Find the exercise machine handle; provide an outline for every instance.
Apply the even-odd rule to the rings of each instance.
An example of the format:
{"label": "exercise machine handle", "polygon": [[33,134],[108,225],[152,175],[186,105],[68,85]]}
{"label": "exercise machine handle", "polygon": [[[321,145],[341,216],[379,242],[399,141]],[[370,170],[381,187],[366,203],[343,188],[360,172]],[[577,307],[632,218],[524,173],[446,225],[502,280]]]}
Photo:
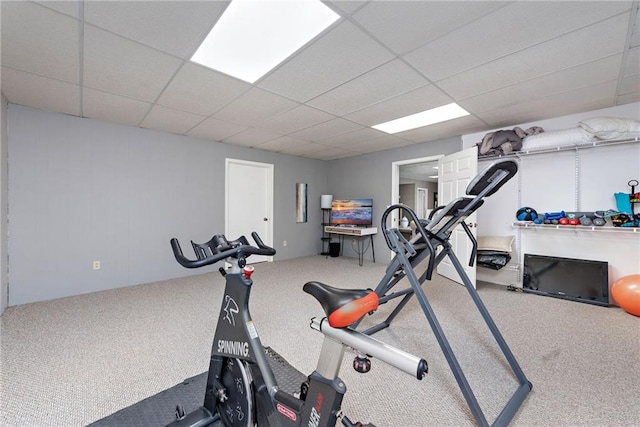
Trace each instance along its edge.
{"label": "exercise machine handle", "polygon": [[198,268],[213,264],[230,257],[239,258],[245,258],[252,254],[270,256],[275,255],[276,251],[275,249],[264,244],[256,232],[252,232],[252,237],[258,247],[247,244],[237,244],[240,242],[248,242],[244,236],[231,243],[236,243],[236,245],[231,244],[228,248],[220,251],[216,248],[212,248],[212,254],[201,259],[191,260],[184,256],[177,238],[171,238],[170,243],[176,260],[185,268]]}

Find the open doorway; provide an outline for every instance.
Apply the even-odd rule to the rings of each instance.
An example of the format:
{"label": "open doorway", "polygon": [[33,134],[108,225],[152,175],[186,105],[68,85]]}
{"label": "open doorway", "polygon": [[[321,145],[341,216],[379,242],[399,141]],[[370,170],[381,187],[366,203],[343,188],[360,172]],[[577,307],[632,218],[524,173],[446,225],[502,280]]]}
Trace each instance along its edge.
{"label": "open doorway", "polygon": [[437,155],[435,156],[393,162],[392,179],[392,197],[391,204],[400,203],[406,204],[413,209],[420,218],[426,218],[432,209],[437,206],[438,196],[438,159],[444,155]]}
{"label": "open doorway", "polygon": [[434,209],[437,202],[438,190],[438,176],[437,161],[428,162],[405,165],[401,165],[399,169],[399,202],[411,207],[420,219],[427,218],[430,212]]}
{"label": "open doorway", "polygon": [[[437,206],[438,194],[438,160],[445,155],[433,155],[435,156],[398,161],[392,163],[392,187],[391,204],[402,203],[407,205],[413,209],[420,218],[428,218],[429,213]],[[393,226],[399,226],[398,210],[394,210],[390,215]],[[417,206],[423,196],[427,207]],[[390,251],[392,258],[394,253]]]}

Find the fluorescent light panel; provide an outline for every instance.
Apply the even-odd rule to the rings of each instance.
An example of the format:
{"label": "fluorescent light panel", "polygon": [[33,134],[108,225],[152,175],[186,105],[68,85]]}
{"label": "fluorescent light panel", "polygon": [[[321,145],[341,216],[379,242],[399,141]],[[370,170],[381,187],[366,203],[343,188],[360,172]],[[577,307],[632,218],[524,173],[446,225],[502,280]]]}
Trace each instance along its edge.
{"label": "fluorescent light panel", "polygon": [[469,115],[470,114],[455,103],[451,103],[443,106],[421,112],[397,119],[373,126],[373,128],[387,133],[392,134],[441,122]]}
{"label": "fluorescent light panel", "polygon": [[251,83],[256,81],[337,20],[340,16],[317,0],[233,0],[191,59],[192,61]]}

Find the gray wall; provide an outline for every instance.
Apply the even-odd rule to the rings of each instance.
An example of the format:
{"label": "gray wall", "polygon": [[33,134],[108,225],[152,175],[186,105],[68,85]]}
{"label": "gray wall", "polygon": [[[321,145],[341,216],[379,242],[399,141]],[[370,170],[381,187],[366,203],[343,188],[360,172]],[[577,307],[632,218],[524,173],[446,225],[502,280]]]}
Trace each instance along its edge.
{"label": "gray wall", "polygon": [[[328,192],[328,162],[285,155],[53,113],[10,104],[8,115],[8,148],[11,161],[9,176],[10,233],[9,304],[14,305],[144,283],[192,274],[203,273],[205,269],[187,270],[175,263],[168,242],[171,237],[177,237],[183,242],[208,240],[213,234],[224,232],[224,206],[225,158],[233,158],[274,164],[274,245],[278,251],[276,261],[320,252],[320,195]],[[295,182],[308,183],[308,223],[295,223]],[[101,269],[93,271],[93,260],[101,260]],[[282,247],[283,239],[288,241],[288,247]]]}
{"label": "gray wall", "polygon": [[[440,154],[448,155],[461,150],[462,143],[461,138],[456,137],[442,140],[348,158],[336,160],[329,162],[329,191],[338,199],[361,198],[372,198],[374,205],[373,212],[374,226],[378,227],[378,233],[374,238],[376,261],[386,263],[390,258],[389,251],[380,230],[380,220],[385,209],[391,204],[392,192],[392,163],[397,161],[434,156]],[[344,256],[358,256],[352,249],[349,240],[345,239]],[[365,256],[365,260],[371,260],[371,249]]]}
{"label": "gray wall", "polygon": [[416,195],[416,183],[411,183],[409,184],[400,184],[399,189],[399,199],[400,203],[404,204],[410,207],[415,211]]}
{"label": "gray wall", "polygon": [[7,148],[8,144],[7,127],[7,108],[8,104],[6,98],[2,94],[0,103],[1,117],[0,132],[1,136],[0,141],[0,314],[2,314],[8,305],[7,248],[8,243],[7,226],[8,196],[8,181]]}

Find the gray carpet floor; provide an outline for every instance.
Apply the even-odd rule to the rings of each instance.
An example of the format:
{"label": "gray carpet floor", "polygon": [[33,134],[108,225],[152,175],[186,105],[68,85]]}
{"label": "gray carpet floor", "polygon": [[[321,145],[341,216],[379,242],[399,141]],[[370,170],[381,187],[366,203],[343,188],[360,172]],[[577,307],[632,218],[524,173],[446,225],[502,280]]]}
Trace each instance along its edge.
{"label": "gray carpet floor", "polygon": [[[207,370],[216,316],[222,295],[223,280],[217,272],[10,308],[0,318],[0,426],[84,426]],[[640,320],[616,307],[607,308],[534,295],[507,291],[504,287],[480,283],[477,289],[534,389],[512,421],[513,426],[640,426]],[[376,334],[376,338],[428,360],[430,372],[421,382],[375,359],[370,373],[362,375],[351,370],[352,351],[346,353],[341,374],[348,388],[342,408],[350,418],[383,426],[456,426],[475,425],[472,416],[426,320],[414,298],[391,327]],[[318,303],[301,289],[305,281],[316,280],[339,287],[375,287],[385,272],[385,264],[365,262],[360,268],[356,259],[315,256],[256,265],[250,310],[264,345],[272,347],[302,372],[310,373],[315,367],[323,336],[309,328],[309,318],[323,314]],[[496,417],[518,385],[464,288],[438,276],[423,287],[489,421]],[[384,317],[392,307],[388,303],[361,324],[365,327]]]}

